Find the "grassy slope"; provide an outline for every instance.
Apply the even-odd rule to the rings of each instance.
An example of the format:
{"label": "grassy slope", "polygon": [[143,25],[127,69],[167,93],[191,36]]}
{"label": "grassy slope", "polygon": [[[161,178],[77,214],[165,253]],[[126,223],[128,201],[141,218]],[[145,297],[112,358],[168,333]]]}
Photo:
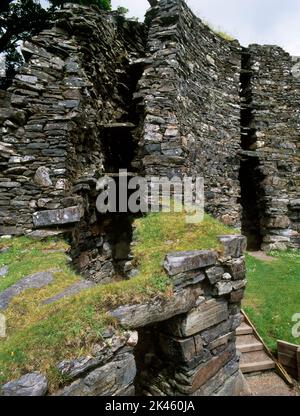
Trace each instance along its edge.
{"label": "grassy slope", "polygon": [[56,364],[62,359],[73,358],[90,353],[93,344],[102,340],[102,331],[108,325],[116,325],[107,314],[108,309],[130,303],[138,303],[150,300],[154,296],[171,296],[170,283],[162,267],[162,263],[166,254],[173,251],[214,248],[219,249],[218,235],[232,233],[232,230],[207,216],[202,224],[194,225],[186,224],[184,214],[152,214],[136,222],[135,238],[137,242],[133,250],[140,270],[140,275],[130,280],[97,287],[72,297],[61,300],[51,305],[41,305],[41,301],[61,292],[65,287],[77,281],[79,277],[68,267],[66,255],[62,253],[53,253],[48,250],[67,248],[65,243],[59,241],[37,242],[24,238],[0,241],[0,245],[12,247],[10,251],[0,255],[0,267],[7,264],[10,269],[9,275],[1,279],[1,291],[27,275],[39,271],[59,268],[61,272],[55,272],[55,282],[44,288],[37,290],[28,290],[15,299],[5,312],[8,328],[7,337],[0,342],[0,383],[34,370],[46,372],[49,378],[51,390],[55,389],[65,381],[56,371]]}
{"label": "grassy slope", "polygon": [[293,314],[300,313],[300,250],[295,252],[277,253],[272,253],[276,261],[272,262],[264,262],[256,259],[249,255],[247,257],[248,283],[244,305],[244,309],[248,313],[250,318],[256,326],[258,331],[267,344],[272,350],[276,350],[276,340],[280,339],[289,342],[300,345],[300,338],[296,339],[292,336],[292,328],[294,324],[292,321]]}

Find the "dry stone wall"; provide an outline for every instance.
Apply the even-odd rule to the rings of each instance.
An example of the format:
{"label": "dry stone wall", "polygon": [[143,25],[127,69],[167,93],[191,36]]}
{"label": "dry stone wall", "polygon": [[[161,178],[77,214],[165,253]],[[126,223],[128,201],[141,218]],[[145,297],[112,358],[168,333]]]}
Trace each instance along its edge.
{"label": "dry stone wall", "polygon": [[57,13],[54,28],[43,32],[25,44],[22,51],[27,63],[19,70],[3,101],[0,113],[1,132],[0,181],[1,197],[0,234],[19,234],[32,231],[33,229],[57,226],[62,227],[77,222],[83,217],[87,192],[104,170],[107,159],[101,140],[111,124],[125,122],[130,118],[128,102],[130,98],[129,84],[131,80],[128,68],[131,61],[139,57],[143,48],[144,30],[141,24],[134,22],[127,22],[120,17],[101,12],[97,9],[80,7],[71,5]]}
{"label": "dry stone wall", "polygon": [[[136,174],[172,177],[204,176],[206,210],[227,224],[242,228],[249,238],[250,245],[269,249],[299,246],[299,59],[293,58],[279,48],[253,45],[244,50],[237,42],[222,39],[195,17],[183,0],[162,0],[147,13],[145,24],[127,20],[114,13],[106,13],[94,8],[70,5],[58,12],[52,29],[43,32],[22,47],[26,63],[19,71],[10,89],[0,94],[0,234],[44,236],[71,231],[75,262],[86,277],[97,283],[109,283],[123,263],[132,271],[126,260],[132,234],[130,217],[100,216],[95,207],[97,195],[96,181],[106,173],[116,177],[120,168]],[[120,332],[108,329],[105,342],[96,346],[92,357],[75,358],[58,364],[58,370],[74,381],[58,395],[115,395],[140,393],[150,395],[229,395],[245,393],[245,387],[238,366],[238,357],[235,346],[235,330],[240,322],[240,305],[246,283],[244,258],[245,238],[225,236],[222,240],[224,251],[172,253],[166,257],[165,268],[173,285],[173,295],[167,300],[158,296],[148,304],[129,305],[110,312],[124,330]],[[3,386],[2,395],[47,395],[47,381],[44,375],[33,373]]]}
{"label": "dry stone wall", "polygon": [[[230,235],[219,237],[223,247],[219,251],[211,250],[171,253],[166,256],[164,264],[165,270],[169,277],[173,290],[167,297],[160,295],[145,304],[134,304],[123,306],[109,312],[121,328],[109,327],[102,333],[102,340],[95,343],[91,356],[77,357],[57,363],[57,369],[70,384],[52,394],[62,396],[117,396],[121,395],[190,396],[222,395],[231,396],[249,395],[249,389],[239,369],[239,357],[235,343],[235,331],[241,322],[240,308],[246,284],[245,259],[246,237]],[[25,375],[20,379],[11,381],[2,387],[1,394],[6,396],[25,395],[46,396],[48,389],[48,381],[44,374],[40,374],[37,367],[36,372]]]}
{"label": "dry stone wall", "polygon": [[[249,207],[245,206],[244,231],[248,232],[250,227],[250,235],[260,234],[260,242],[264,249],[281,249],[287,246],[299,247],[299,212],[300,182],[299,148],[300,128],[300,58],[294,58],[277,46],[268,46],[250,45],[243,53],[242,94],[242,144],[243,150],[242,163],[247,177],[242,178],[245,187],[254,189],[252,200],[248,202]],[[257,211],[249,215],[252,202],[252,207],[257,207]],[[254,181],[249,177],[252,172]],[[256,220],[252,217],[256,214]]]}
{"label": "dry stone wall", "polygon": [[147,48],[146,69],[139,84],[140,90],[138,94],[144,96],[145,112],[143,147],[146,153],[143,159],[146,173],[172,177],[176,175],[203,176],[205,180],[205,194],[206,210],[227,224],[240,226],[240,206],[237,200],[240,196],[238,151],[240,147],[240,111],[239,82],[241,61],[240,56],[240,47],[237,41],[229,42],[214,33],[193,14],[183,1],[174,0],[168,1],[163,0],[147,14],[150,24]]}
{"label": "dry stone wall", "polygon": [[[115,251],[113,247],[102,248],[104,243],[111,244],[115,230],[111,228],[111,218],[100,219],[95,211],[96,181],[105,173],[116,174],[121,167],[132,174],[157,175],[167,177],[204,176],[206,210],[226,223],[242,229],[248,236],[250,248],[274,249],[299,246],[299,59],[291,57],[280,48],[253,45],[246,49],[240,47],[237,41],[228,41],[217,35],[193,15],[183,0],[162,0],[148,12],[144,24],[127,20],[118,15],[76,5],[70,5],[57,13],[53,28],[43,32],[22,48],[27,62],[19,71],[10,90],[1,93],[0,108],[1,137],[0,144],[0,234],[24,234],[43,235],[72,228],[80,222],[74,241],[79,249],[73,254],[81,265],[80,254],[85,252],[83,264],[97,263],[98,255],[106,262],[107,253]],[[99,281],[106,277],[98,266],[86,271],[87,276],[100,271]],[[104,268],[113,272],[112,263]],[[87,238],[94,242],[86,245]]]}

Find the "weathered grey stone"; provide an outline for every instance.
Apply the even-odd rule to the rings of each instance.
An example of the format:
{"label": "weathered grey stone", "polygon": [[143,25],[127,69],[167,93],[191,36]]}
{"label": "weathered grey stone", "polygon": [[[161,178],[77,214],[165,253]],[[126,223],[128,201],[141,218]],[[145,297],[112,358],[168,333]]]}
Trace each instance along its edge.
{"label": "weathered grey stone", "polygon": [[234,332],[230,332],[230,333],[223,335],[210,343],[209,345],[209,349],[212,350],[223,346],[228,344],[228,343],[233,341],[235,338],[235,334]]}
{"label": "weathered grey stone", "polygon": [[158,322],[161,322],[169,319],[174,316],[185,313],[194,307],[200,294],[203,293],[201,289],[188,287],[177,292],[169,299],[160,298],[152,299],[150,303],[146,304],[122,306],[113,311],[110,312],[110,315],[119,321],[122,326],[135,329]]}
{"label": "weathered grey stone", "polygon": [[164,266],[168,273],[172,276],[177,274],[202,268],[215,264],[217,257],[217,253],[214,251],[203,250],[201,251],[194,251],[180,252],[167,255],[165,261]]}
{"label": "weathered grey stone", "polygon": [[13,298],[17,296],[27,289],[38,289],[48,285],[53,282],[54,278],[53,271],[49,271],[45,272],[40,272],[23,278],[13,285],[9,287],[0,293],[0,309],[6,309]]}
{"label": "weathered grey stone", "polygon": [[83,291],[90,289],[95,286],[95,283],[86,280],[82,280],[73,284],[68,287],[63,291],[50,298],[43,301],[43,304],[50,304],[55,302],[63,298],[73,296]]}
{"label": "weathered grey stone", "polygon": [[246,287],[247,283],[247,280],[246,279],[244,280],[237,281],[232,283],[232,286],[233,290],[239,290]]}
{"label": "weathered grey stone", "polygon": [[213,268],[206,269],[206,271],[205,272],[211,284],[213,285],[218,281],[222,279],[224,273],[224,269],[221,267],[211,267]]}
{"label": "weathered grey stone", "polygon": [[106,396],[117,395],[117,394],[133,384],[134,379],[136,375],[136,366],[134,357],[132,354],[126,353],[121,357],[103,366],[98,368],[91,372],[84,378],[76,381],[68,387],[67,387],[58,395],[67,396]]}
{"label": "weathered grey stone", "polygon": [[133,347],[135,347],[138,343],[138,332],[136,331],[130,331],[129,333],[129,337],[127,341],[127,345]]}
{"label": "weathered grey stone", "polygon": [[0,182],[0,188],[17,188],[21,187],[21,184],[17,182],[12,182],[9,181],[5,182]]}
{"label": "weathered grey stone", "polygon": [[231,316],[231,331],[235,331],[240,325],[242,322],[242,316],[240,312],[236,313],[235,315]]}
{"label": "weathered grey stone", "polygon": [[228,319],[219,324],[215,325],[215,326],[203,331],[201,334],[204,344],[207,345],[213,341],[226,334],[232,331],[231,328],[231,323]]}
{"label": "weathered grey stone", "polygon": [[189,272],[181,273],[172,277],[172,281],[175,288],[183,288],[189,286],[198,284],[202,282],[206,277],[203,271],[196,271],[194,272]]}
{"label": "weathered grey stone", "polygon": [[8,266],[2,266],[4,267],[0,267],[0,277],[4,277],[9,271],[9,270]]}
{"label": "weathered grey stone", "polygon": [[109,334],[108,338],[105,338],[105,341],[95,344],[93,351],[93,356],[82,357],[78,359],[70,360],[65,360],[60,363],[57,367],[60,372],[65,376],[73,378],[85,373],[93,368],[98,367],[105,364],[113,358],[122,348],[126,346],[131,347],[136,347],[138,340],[138,333],[135,331],[130,331],[123,334]]}
{"label": "weathered grey stone", "polygon": [[244,279],[246,275],[246,270],[245,259],[243,256],[242,258],[230,260],[230,261],[226,263],[226,267],[227,267],[229,272],[233,279],[234,280],[240,280]]}
{"label": "weathered grey stone", "polygon": [[34,182],[38,185],[42,187],[49,187],[53,185],[51,180],[49,172],[50,172],[49,168],[42,166],[37,169],[37,170],[34,177]]}
{"label": "weathered grey stone", "polygon": [[65,224],[79,222],[83,214],[83,211],[81,206],[68,207],[70,208],[41,211],[35,212],[33,215],[33,220],[35,227],[44,227],[52,225],[63,225]]}
{"label": "weathered grey stone", "polygon": [[176,380],[178,380],[178,384],[177,388],[184,394],[192,395],[204,385],[220,371],[224,365],[230,361],[231,357],[230,352],[226,351],[217,357],[214,357],[207,362],[203,363],[191,373],[188,379],[184,375],[180,376],[180,373],[176,374]]}
{"label": "weathered grey stone", "polygon": [[215,286],[214,290],[216,294],[216,295],[221,296],[229,294],[233,290],[232,285],[230,282],[217,282],[217,284]]}
{"label": "weathered grey stone", "polygon": [[20,379],[6,383],[1,390],[1,396],[43,396],[46,394],[48,387],[48,383],[46,377],[38,372],[33,372],[35,373],[30,373],[23,376]]}
{"label": "weathered grey stone", "polygon": [[159,344],[161,349],[166,356],[170,359],[179,364],[184,363],[186,364],[191,363],[199,362],[199,357],[203,354],[203,349],[202,340],[200,335],[195,335],[197,336],[182,339],[173,337],[162,333],[159,336]]}
{"label": "weathered grey stone", "polygon": [[219,238],[224,247],[224,251],[223,256],[227,258],[227,257],[231,257],[236,258],[241,257],[245,251],[247,246],[247,241],[246,237],[238,235],[230,235],[226,236],[220,236]]}
{"label": "weathered grey stone", "polygon": [[193,309],[185,315],[183,315],[176,317],[169,321],[167,327],[168,333],[172,334],[175,336],[188,337],[198,333],[221,322],[226,320],[229,316],[227,302],[223,301],[218,301],[214,299],[210,299],[202,303],[197,307]]}
{"label": "weathered grey stone", "polygon": [[244,296],[245,289],[240,289],[240,290],[234,291],[230,294],[230,302],[233,303],[237,303],[241,302]]}
{"label": "weathered grey stone", "polygon": [[300,79],[300,61],[298,62],[292,67],[291,71],[293,75],[296,79]]}
{"label": "weathered grey stone", "polygon": [[28,233],[28,236],[34,239],[38,240],[42,240],[52,237],[58,236],[64,234],[65,232],[69,232],[70,231],[65,229],[55,230],[51,230],[47,229],[43,230],[42,229],[40,230],[35,230]]}
{"label": "weathered grey stone", "polygon": [[249,386],[245,378],[242,373],[239,371],[238,372],[225,381],[225,382],[221,389],[218,390],[218,392],[214,393],[213,396],[240,397],[238,396],[251,396],[252,394]]}
{"label": "weathered grey stone", "polygon": [[232,360],[219,370],[216,375],[211,378],[203,385],[196,391],[191,395],[195,396],[211,396],[215,393],[225,384],[227,380],[231,379],[239,370],[239,363],[236,359]]}

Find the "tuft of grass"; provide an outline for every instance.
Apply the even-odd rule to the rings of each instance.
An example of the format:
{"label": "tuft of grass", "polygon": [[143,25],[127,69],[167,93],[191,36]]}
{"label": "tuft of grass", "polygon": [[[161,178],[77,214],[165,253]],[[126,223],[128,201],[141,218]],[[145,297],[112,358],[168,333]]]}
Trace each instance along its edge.
{"label": "tuft of grass", "polygon": [[158,214],[149,214],[148,216],[136,221],[136,229],[133,238],[139,242],[134,248],[134,256],[139,263],[139,269],[144,276],[151,276],[163,273],[162,266],[162,262],[167,254],[171,252],[204,249],[213,249],[220,250],[221,246],[217,236],[224,234],[232,234],[236,232],[232,229],[222,224],[208,215],[205,215],[204,221],[198,224],[186,224],[184,213],[162,213]]}
{"label": "tuft of grass", "polygon": [[104,342],[102,335],[105,328],[111,326],[121,330],[108,312],[113,309],[126,304],[137,304],[147,302],[156,297],[167,298],[173,296],[171,283],[163,268],[163,260],[168,252],[198,249],[221,249],[217,236],[236,232],[208,216],[199,225],[186,224],[184,213],[157,213],[136,220],[135,225],[133,254],[140,272],[138,276],[129,280],[98,286],[48,305],[43,304],[42,301],[59,293],[80,278],[67,264],[66,254],[57,250],[67,251],[68,247],[65,242],[52,240],[45,242],[39,242],[26,238],[16,238],[0,243],[11,248],[8,252],[0,254],[0,265],[9,265],[9,274],[1,280],[1,291],[27,275],[43,270],[60,269],[54,273],[55,279],[53,283],[41,289],[27,290],[13,300],[5,312],[8,328],[7,337],[0,342],[0,383],[19,377],[25,373],[38,370],[48,375],[51,392],[67,382],[57,370],[56,366],[62,359],[72,359],[91,354],[93,345]]}
{"label": "tuft of grass", "polygon": [[250,255],[247,255],[248,285],[244,302],[244,308],[260,334],[268,346],[275,352],[278,339],[300,345],[300,338],[294,338],[292,334],[292,328],[295,324],[291,319],[296,313],[300,313],[300,251],[289,251],[287,252],[274,252],[270,254],[277,260],[273,262],[265,262],[257,259]]}
{"label": "tuft of grass", "polygon": [[203,21],[204,25],[208,27],[212,32],[220,37],[225,40],[231,42],[235,40],[235,38],[228,33],[224,31],[219,28],[215,28],[212,24],[206,21]]}

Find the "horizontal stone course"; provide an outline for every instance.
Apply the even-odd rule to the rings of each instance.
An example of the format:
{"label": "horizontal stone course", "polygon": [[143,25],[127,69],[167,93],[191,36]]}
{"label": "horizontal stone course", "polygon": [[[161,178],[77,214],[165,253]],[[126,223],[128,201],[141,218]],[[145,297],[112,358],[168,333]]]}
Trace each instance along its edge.
{"label": "horizontal stone course", "polygon": [[176,253],[167,255],[165,261],[164,266],[168,273],[172,276],[176,275],[180,273],[194,270],[206,267],[212,265],[216,262],[217,257],[217,253],[213,251],[205,250],[200,251],[180,252]]}
{"label": "horizontal stone course", "polygon": [[63,225],[72,223],[79,222],[83,215],[83,208],[79,206],[69,207],[69,208],[53,210],[40,211],[33,213],[33,222],[35,227],[45,227],[53,225]]}

